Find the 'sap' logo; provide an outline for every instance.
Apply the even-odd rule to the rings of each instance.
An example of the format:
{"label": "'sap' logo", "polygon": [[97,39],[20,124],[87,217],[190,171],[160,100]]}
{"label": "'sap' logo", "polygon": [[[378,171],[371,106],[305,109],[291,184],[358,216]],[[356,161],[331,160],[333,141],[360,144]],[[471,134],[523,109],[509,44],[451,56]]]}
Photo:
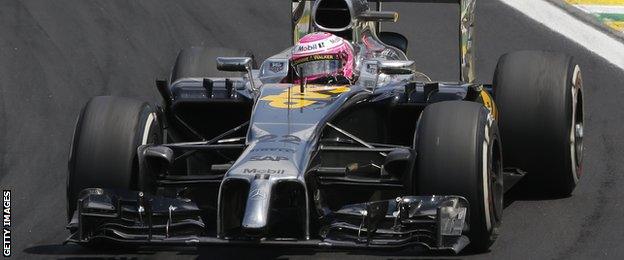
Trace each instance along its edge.
{"label": "'sap' logo", "polygon": [[252,161],[274,161],[289,160],[287,157],[281,156],[253,156],[249,159]]}

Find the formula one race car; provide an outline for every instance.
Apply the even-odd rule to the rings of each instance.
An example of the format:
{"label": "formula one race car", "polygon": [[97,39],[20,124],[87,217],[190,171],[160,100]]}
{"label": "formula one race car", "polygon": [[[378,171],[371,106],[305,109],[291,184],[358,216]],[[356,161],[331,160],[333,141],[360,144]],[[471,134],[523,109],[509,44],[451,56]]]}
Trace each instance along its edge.
{"label": "formula one race car", "polygon": [[[475,0],[454,0],[460,7],[460,83],[437,82],[415,69],[419,63],[406,58],[407,38],[397,33],[379,31],[379,23],[397,21],[397,12],[381,11],[381,5],[361,0],[304,0],[292,3],[293,46],[265,60],[257,70],[252,53],[219,48],[193,47],[180,51],[169,80],[157,80],[156,86],[164,101],[154,107],[145,102],[119,97],[95,97],[89,101],[79,115],[71,147],[67,193],[69,242],[90,246],[113,242],[129,245],[194,245],[217,244],[284,245],[335,248],[390,248],[419,247],[456,253],[467,247],[477,252],[487,250],[496,239],[503,214],[503,194],[521,179],[532,189],[567,196],[574,190],[582,171],[583,93],[580,68],[571,57],[553,52],[525,51],[506,54],[499,61],[492,85],[475,84],[473,42]],[[450,0],[402,0],[406,2],[454,2]]]}

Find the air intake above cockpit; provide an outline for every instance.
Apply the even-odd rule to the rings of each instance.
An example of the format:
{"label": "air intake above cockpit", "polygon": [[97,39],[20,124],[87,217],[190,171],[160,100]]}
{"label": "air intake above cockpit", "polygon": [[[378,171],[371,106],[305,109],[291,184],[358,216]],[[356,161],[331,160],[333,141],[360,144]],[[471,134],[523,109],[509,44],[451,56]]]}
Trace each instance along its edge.
{"label": "air intake above cockpit", "polygon": [[340,0],[323,0],[315,2],[312,12],[315,24],[319,29],[326,31],[337,32],[351,29],[352,23],[352,8],[350,1]]}

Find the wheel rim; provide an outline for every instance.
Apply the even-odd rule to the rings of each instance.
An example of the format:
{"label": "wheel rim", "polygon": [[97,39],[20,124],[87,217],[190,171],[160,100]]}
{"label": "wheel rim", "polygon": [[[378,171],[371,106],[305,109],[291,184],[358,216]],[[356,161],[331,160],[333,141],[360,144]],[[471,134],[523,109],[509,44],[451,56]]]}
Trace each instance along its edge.
{"label": "wheel rim", "polygon": [[583,122],[577,122],[575,125],[575,146],[576,164],[577,168],[580,167],[580,164],[582,160],[583,146]]}
{"label": "wheel rim", "polygon": [[572,124],[570,128],[570,150],[572,174],[574,182],[577,183],[582,173],[583,148],[584,127],[583,104],[582,81],[581,72],[579,66],[576,66],[574,72],[572,82]]}
{"label": "wheel rim", "polygon": [[498,235],[498,228],[502,220],[503,214],[503,195],[504,191],[503,182],[503,174],[502,155],[498,135],[494,134],[490,135],[494,130],[492,128],[494,119],[490,114],[488,118],[489,123],[485,130],[485,139],[483,143],[482,158],[483,162],[482,166],[483,170],[484,205],[486,225],[490,233],[490,238],[495,239]]}
{"label": "wheel rim", "polygon": [[[490,170],[491,204],[493,208],[492,210],[494,214],[495,219],[494,223],[498,223],[501,221],[503,212],[503,196],[504,190],[502,173],[503,173],[502,167],[502,163],[499,146],[497,140],[493,145],[490,153]],[[493,227],[497,226],[494,224]]]}

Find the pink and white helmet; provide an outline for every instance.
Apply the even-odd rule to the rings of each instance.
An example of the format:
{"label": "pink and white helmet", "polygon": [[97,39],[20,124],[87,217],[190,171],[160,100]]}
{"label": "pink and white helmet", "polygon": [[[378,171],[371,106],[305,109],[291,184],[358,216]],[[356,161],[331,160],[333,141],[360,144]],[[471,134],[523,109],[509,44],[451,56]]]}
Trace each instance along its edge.
{"label": "pink and white helmet", "polygon": [[352,46],[347,40],[327,32],[318,32],[309,34],[301,38],[295,46],[293,52],[291,59],[291,63],[297,72],[303,74],[296,78],[294,83],[300,83],[301,79],[311,82],[318,79],[330,77],[342,76],[352,81],[354,74],[354,51]]}

